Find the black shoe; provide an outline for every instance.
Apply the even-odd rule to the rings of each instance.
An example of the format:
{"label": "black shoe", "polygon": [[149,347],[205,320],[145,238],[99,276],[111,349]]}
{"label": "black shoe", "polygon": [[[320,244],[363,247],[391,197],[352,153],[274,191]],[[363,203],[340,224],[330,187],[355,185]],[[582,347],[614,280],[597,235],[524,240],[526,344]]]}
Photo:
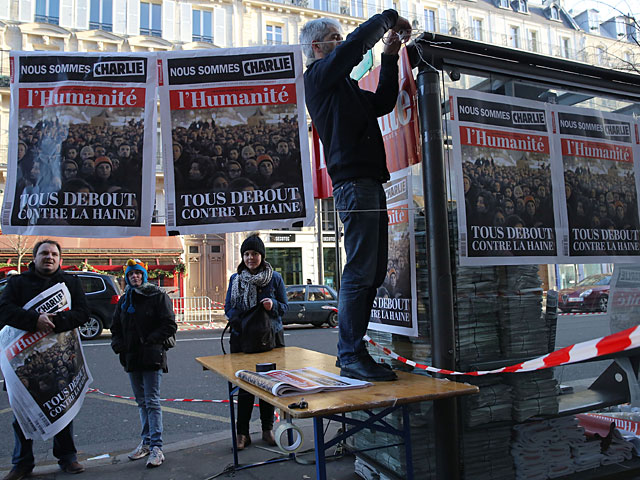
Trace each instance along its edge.
{"label": "black shoe", "polygon": [[2,479],[5,480],[20,480],[24,478],[29,477],[34,467],[33,466],[29,467],[19,467],[17,466],[12,468],[10,472]]}
{"label": "black shoe", "polygon": [[397,379],[397,376],[391,369],[366,358],[358,360],[355,362],[342,366],[340,375],[351,378],[368,381],[392,381]]}
{"label": "black shoe", "polygon": [[85,470],[84,466],[79,463],[80,462],[75,461],[73,462],[62,465],[60,465],[60,468],[63,472],[71,474],[78,474],[84,472]]}
{"label": "black shoe", "polygon": [[[391,365],[384,363],[379,363],[375,362],[372,357],[368,356],[366,358],[370,361],[377,364],[378,365],[380,365],[390,370],[392,369]],[[341,368],[340,360],[338,356],[335,363],[335,365],[337,368]]]}

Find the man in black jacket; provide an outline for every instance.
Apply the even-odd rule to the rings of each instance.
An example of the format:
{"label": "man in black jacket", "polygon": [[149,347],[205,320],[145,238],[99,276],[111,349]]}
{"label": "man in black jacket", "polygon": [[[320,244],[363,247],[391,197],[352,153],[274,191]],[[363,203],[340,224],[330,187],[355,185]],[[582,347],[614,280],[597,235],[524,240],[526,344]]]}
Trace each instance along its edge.
{"label": "man in black jacket", "polygon": [[[75,276],[63,273],[60,268],[61,258],[61,249],[59,244],[52,240],[42,240],[35,245],[33,251],[33,261],[26,272],[20,275],[15,275],[10,278],[0,300],[0,329],[6,325],[30,332],[62,332],[72,330],[87,322],[89,318],[89,308],[79,279]],[[29,475],[34,468],[33,441],[26,439],[15,417],[13,424],[15,444],[12,460],[13,468],[2,480],[19,480]],[[23,306],[40,293],[61,282],[65,283],[71,295],[71,310],[54,313],[39,313],[34,310],[25,310]],[[81,473],[85,468],[78,462],[73,438],[72,421],[64,429],[54,436],[53,454],[57,457],[61,469],[68,473]]]}
{"label": "man in black jacket", "polygon": [[[345,228],[345,245],[347,261],[343,272],[339,298],[339,331],[338,354],[342,375],[366,380],[381,381],[393,380],[397,378],[391,370],[374,362],[368,353],[362,338],[366,332],[376,291],[385,278],[388,252],[388,220],[385,194],[381,184],[389,180],[383,140],[376,118],[393,111],[398,95],[398,54],[402,40],[410,35],[411,25],[394,10],[387,10],[372,17],[356,29],[343,42],[340,25],[335,19],[323,18],[308,22],[301,31],[300,40],[308,60],[304,77],[306,102],[309,113],[323,143],[328,172],[332,180],[334,200]],[[375,92],[363,91],[349,75],[351,71],[388,30],[392,31],[385,41],[378,86]]]}

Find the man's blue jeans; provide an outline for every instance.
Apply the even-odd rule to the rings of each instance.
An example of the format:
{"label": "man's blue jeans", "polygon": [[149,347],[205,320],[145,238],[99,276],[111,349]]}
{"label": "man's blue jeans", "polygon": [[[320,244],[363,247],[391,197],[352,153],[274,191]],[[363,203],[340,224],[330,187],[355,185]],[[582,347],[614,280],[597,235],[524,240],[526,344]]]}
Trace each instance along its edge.
{"label": "man's blue jeans", "polygon": [[129,372],[130,381],[139,410],[140,419],[142,428],[141,435],[142,443],[148,445],[152,448],[156,446],[161,448],[163,444],[162,437],[163,428],[162,417],[162,413],[160,403],[160,387],[162,374],[162,370],[157,370],[153,371],[143,371]]}
{"label": "man's blue jeans", "polygon": [[[12,463],[14,467],[23,468],[32,468],[35,464],[33,452],[33,440],[26,439],[17,420],[14,417],[13,426],[15,443],[12,458]],[[58,460],[59,465],[65,466],[77,461],[77,453],[73,439],[73,427],[71,421],[64,429],[54,436],[53,453]]]}
{"label": "man's blue jeans", "polygon": [[345,228],[344,245],[346,252],[346,262],[342,276],[339,295],[339,331],[338,354],[341,365],[348,365],[367,355],[366,346],[362,338],[365,335],[377,289],[383,283],[386,273],[388,253],[388,217],[385,194],[380,182],[370,178],[359,178],[344,182],[335,186],[333,192],[335,204]]}

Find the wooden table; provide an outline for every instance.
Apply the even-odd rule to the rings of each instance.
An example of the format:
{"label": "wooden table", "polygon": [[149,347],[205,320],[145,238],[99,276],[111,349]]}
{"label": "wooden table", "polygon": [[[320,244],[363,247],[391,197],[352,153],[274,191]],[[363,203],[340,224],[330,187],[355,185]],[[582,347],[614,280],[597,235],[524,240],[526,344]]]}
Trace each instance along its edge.
{"label": "wooden table", "polygon": [[[366,427],[395,434],[404,438],[406,454],[408,479],[413,479],[409,415],[408,404],[477,393],[479,389],[475,386],[400,371],[396,371],[399,380],[391,382],[377,382],[366,388],[283,397],[277,397],[236,377],[235,372],[242,369],[255,371],[256,363],[274,362],[277,369],[291,370],[310,366],[339,375],[339,369],[334,365],[336,357],[297,347],[285,347],[258,354],[239,353],[195,358],[204,368],[213,371],[227,379],[229,383],[230,406],[233,406],[233,396],[239,387],[270,403],[281,410],[285,416],[296,418],[313,418],[317,476],[319,480],[326,480],[325,450]],[[350,429],[329,441],[324,442],[323,419],[335,420],[352,425]],[[397,430],[382,421],[384,417],[399,409],[403,411],[403,430]],[[234,409],[230,408],[234,461],[234,465],[238,470]],[[370,417],[364,421],[337,415],[361,410]],[[307,409],[294,409],[287,406],[298,401],[303,397],[308,404]],[[370,410],[383,408],[382,412],[374,413]]]}

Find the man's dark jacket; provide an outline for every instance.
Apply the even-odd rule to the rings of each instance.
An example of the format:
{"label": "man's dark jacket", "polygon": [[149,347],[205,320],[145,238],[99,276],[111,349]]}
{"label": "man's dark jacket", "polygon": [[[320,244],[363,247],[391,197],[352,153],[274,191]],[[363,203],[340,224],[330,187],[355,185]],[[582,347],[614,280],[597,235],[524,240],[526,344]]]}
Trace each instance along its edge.
{"label": "man's dark jacket", "polygon": [[148,364],[143,345],[147,345],[146,351],[149,352],[149,348],[155,348],[162,353],[161,367],[166,373],[167,369],[166,355],[162,346],[165,340],[174,334],[177,330],[173,308],[171,300],[165,292],[153,284],[146,283],[131,292],[131,301],[135,311],[131,313],[127,310],[121,309],[126,297],[126,293],[120,299],[114,312],[111,330],[112,338],[111,345],[114,352],[120,355],[120,361],[127,372],[157,370]]}
{"label": "man's dark jacket", "polygon": [[383,141],[377,118],[392,111],[398,97],[398,56],[382,54],[379,82],[375,93],[360,89],[357,82],[348,76],[352,69],[362,60],[365,53],[372,48],[397,21],[398,13],[394,10],[386,10],[380,14],[375,15],[356,29],[326,57],[315,61],[306,71],[304,76],[306,103],[310,116],[323,144],[328,171],[334,186],[349,179],[366,177],[385,182],[389,179]]}
{"label": "man's dark jacket", "polygon": [[60,268],[52,276],[43,276],[35,272],[35,265],[31,263],[28,270],[24,273],[10,277],[0,299],[0,328],[6,325],[30,332],[35,332],[37,327],[37,321],[40,314],[34,310],[23,310],[23,306],[38,294],[61,282],[65,283],[71,295],[71,310],[56,313],[52,320],[55,326],[54,331],[58,333],[74,329],[89,321],[89,309],[81,283],[79,278],[71,274],[64,273]]}

